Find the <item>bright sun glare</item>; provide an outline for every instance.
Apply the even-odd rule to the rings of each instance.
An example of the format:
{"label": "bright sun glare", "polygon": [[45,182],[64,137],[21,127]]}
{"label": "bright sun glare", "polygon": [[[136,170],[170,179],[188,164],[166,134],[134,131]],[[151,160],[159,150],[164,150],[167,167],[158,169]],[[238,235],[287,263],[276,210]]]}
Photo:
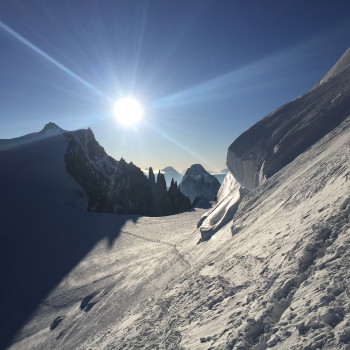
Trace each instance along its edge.
{"label": "bright sun glare", "polygon": [[142,118],[143,114],[142,106],[135,98],[131,97],[123,97],[125,98],[118,99],[115,103],[113,109],[114,115],[119,123],[126,127],[134,125],[139,122]]}

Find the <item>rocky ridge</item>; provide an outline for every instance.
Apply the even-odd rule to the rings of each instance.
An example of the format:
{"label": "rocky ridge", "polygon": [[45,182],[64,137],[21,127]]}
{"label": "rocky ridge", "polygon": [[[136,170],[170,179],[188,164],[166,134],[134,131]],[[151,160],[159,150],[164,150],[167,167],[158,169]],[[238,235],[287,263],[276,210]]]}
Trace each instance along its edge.
{"label": "rocky ridge", "polygon": [[158,216],[169,215],[185,211],[190,209],[190,203],[177,187],[172,187],[170,192],[166,190],[166,185],[162,178],[165,175],[159,174],[156,182],[151,183],[139,168],[132,163],[128,163],[122,158],[118,161],[107,155],[104,150],[95,139],[90,127],[89,129],[70,132],[64,134],[69,141],[67,151],[65,155],[66,168],[68,172],[82,187],[85,191],[89,199],[88,206],[88,211],[107,212],[121,214],[134,214],[152,216]]}

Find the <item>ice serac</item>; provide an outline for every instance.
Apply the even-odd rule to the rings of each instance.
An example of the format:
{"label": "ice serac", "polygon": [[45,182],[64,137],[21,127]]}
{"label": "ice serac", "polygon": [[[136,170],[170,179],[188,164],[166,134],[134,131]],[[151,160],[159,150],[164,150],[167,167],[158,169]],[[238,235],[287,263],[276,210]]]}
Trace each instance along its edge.
{"label": "ice serac", "polygon": [[214,176],[209,174],[200,164],[194,164],[187,170],[179,186],[182,193],[189,197],[192,202],[197,198],[203,199],[207,201],[211,201],[216,200],[217,193],[220,187],[220,183]]}
{"label": "ice serac", "polygon": [[249,190],[257,187],[289,163],[341,123],[350,114],[350,104],[349,100],[350,94],[350,49],[341,58],[326,75],[322,82],[305,94],[279,108],[254,125],[235,140],[228,149],[227,158],[227,165],[230,171],[238,182]]}
{"label": "ice serac", "polygon": [[238,206],[244,195],[258,187],[340,124],[350,115],[350,48],[326,75],[321,82],[304,95],[284,105],[261,120],[240,136],[229,147],[227,155],[227,164],[231,175],[227,176],[219,192],[217,206],[205,215],[198,224],[202,235],[201,240],[206,241],[225,224],[232,220]]}
{"label": "ice serac", "polygon": [[223,182],[218,192],[217,196],[218,204],[211,210],[202,216],[202,217],[197,226],[200,227],[201,237],[200,242],[206,241],[210,239],[214,234],[231,221],[238,208],[239,204],[246,193],[246,190],[237,182],[232,174],[228,173]]}

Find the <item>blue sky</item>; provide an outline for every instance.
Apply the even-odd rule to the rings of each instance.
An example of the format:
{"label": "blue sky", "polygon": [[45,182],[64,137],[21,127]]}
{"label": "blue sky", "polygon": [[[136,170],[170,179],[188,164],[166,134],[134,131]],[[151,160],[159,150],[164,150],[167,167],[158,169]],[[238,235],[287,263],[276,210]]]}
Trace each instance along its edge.
{"label": "blue sky", "polygon": [[[91,127],[97,139],[109,154],[117,159],[123,157],[142,168],[152,166],[156,169],[171,165],[181,171],[194,163],[202,163],[207,169],[218,170],[225,167],[227,149],[234,139],[256,122],[276,108],[309,90],[327,71],[350,45],[350,1],[230,1],[180,0],[136,1],[44,0],[19,1],[5,0],[0,3],[0,138],[10,138],[40,130],[49,120],[68,130]],[[135,127],[126,129],[118,124],[112,114],[112,102],[125,95],[133,95],[141,101],[145,109],[145,119]]]}

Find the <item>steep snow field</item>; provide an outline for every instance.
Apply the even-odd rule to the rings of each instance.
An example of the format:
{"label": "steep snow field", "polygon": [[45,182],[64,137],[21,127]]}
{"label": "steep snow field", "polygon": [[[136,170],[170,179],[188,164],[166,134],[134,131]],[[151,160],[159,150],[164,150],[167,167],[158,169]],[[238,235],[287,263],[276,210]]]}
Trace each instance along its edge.
{"label": "steep snow field", "polygon": [[[29,321],[19,333],[11,349],[235,349],[350,349],[349,261],[350,255],[350,117],[343,123],[284,168],[242,199],[233,219],[221,227],[209,241],[198,244],[201,234],[196,225],[204,211],[200,210],[163,218],[126,218],[115,240],[103,239],[103,233],[97,243],[42,301]],[[103,215],[110,228],[119,216],[87,213],[75,208],[84,217]]]}

